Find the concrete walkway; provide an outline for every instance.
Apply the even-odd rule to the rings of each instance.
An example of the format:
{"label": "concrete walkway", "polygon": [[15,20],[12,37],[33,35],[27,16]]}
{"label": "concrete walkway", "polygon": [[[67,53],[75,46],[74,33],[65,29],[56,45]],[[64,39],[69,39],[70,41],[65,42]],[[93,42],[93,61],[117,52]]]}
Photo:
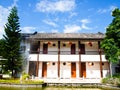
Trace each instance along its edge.
{"label": "concrete walkway", "polygon": [[97,78],[93,79],[94,78],[91,79],[87,78],[83,79],[85,78],[81,78],[73,79],[74,78],[68,79],[49,79],[43,78],[44,82],[47,83],[94,83],[92,84],[97,83],[101,83],[101,79],[99,78]]}

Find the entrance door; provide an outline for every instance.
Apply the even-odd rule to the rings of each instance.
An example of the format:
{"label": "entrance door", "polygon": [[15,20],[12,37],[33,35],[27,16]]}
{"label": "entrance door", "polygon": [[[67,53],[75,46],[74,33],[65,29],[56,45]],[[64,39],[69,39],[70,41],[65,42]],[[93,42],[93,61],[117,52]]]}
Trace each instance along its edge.
{"label": "entrance door", "polygon": [[82,77],[86,78],[86,64],[87,63],[83,62],[81,64],[81,69]]}
{"label": "entrance door", "polygon": [[42,65],[42,77],[47,77],[47,62],[43,62]]}
{"label": "entrance door", "polygon": [[75,54],[76,53],[76,49],[75,44],[72,44],[71,47],[71,54]]}
{"label": "entrance door", "polygon": [[48,44],[43,44],[43,54],[47,54],[48,52]]}
{"label": "entrance door", "polygon": [[72,78],[76,78],[76,64],[77,63],[73,62],[71,64],[71,76]]}

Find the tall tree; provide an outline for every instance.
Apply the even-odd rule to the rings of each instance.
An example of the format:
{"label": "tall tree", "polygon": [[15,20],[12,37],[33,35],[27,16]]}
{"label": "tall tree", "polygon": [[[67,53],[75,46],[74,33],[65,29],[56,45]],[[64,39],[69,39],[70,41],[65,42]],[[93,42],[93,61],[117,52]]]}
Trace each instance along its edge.
{"label": "tall tree", "polygon": [[3,54],[4,48],[4,39],[0,39],[0,56],[4,55]]}
{"label": "tall tree", "polygon": [[5,35],[3,35],[5,44],[4,45],[4,52],[3,57],[7,59],[5,64],[5,68],[3,69],[11,71],[12,73],[12,77],[15,77],[18,71],[19,72],[21,70],[22,64],[22,60],[19,50],[20,50],[20,46],[21,36],[20,31],[21,31],[19,27],[20,27],[19,18],[17,14],[17,9],[18,8],[14,7],[12,8],[7,20],[9,21],[5,24],[4,31],[5,31]]}
{"label": "tall tree", "polygon": [[106,59],[110,61],[111,62],[118,62],[119,61],[120,53],[120,11],[117,7],[112,13],[113,18],[114,16],[112,23],[110,24],[109,25],[107,29],[106,28],[106,32],[104,40],[102,42],[101,46],[104,50]]}

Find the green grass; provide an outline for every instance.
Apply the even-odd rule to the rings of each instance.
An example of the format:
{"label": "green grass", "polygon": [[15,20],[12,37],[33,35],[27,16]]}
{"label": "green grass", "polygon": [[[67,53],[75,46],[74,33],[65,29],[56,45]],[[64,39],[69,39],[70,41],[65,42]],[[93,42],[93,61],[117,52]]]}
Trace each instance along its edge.
{"label": "green grass", "polygon": [[0,79],[0,83],[3,84],[43,84],[44,83],[43,80],[26,80],[14,79]]}

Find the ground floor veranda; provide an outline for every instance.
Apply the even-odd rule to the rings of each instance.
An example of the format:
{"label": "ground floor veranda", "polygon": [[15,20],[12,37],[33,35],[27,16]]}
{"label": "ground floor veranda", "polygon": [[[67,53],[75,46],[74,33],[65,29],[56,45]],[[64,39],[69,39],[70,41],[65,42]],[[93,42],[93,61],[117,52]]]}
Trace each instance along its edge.
{"label": "ground floor veranda", "polygon": [[109,75],[110,73],[110,66],[108,62],[106,61],[107,62],[102,62],[102,67],[101,69],[100,62],[81,62],[81,67],[79,63],[80,62],[59,62],[61,63],[56,62],[48,61],[50,62],[45,62],[29,61],[28,71],[30,76],[34,76],[39,79],[52,80],[59,80],[63,79],[68,80],[74,80],[78,79],[82,80],[83,79],[88,80],[93,79],[97,80],[95,79],[100,79],[101,77],[101,73],[103,78],[104,77],[105,77]]}

